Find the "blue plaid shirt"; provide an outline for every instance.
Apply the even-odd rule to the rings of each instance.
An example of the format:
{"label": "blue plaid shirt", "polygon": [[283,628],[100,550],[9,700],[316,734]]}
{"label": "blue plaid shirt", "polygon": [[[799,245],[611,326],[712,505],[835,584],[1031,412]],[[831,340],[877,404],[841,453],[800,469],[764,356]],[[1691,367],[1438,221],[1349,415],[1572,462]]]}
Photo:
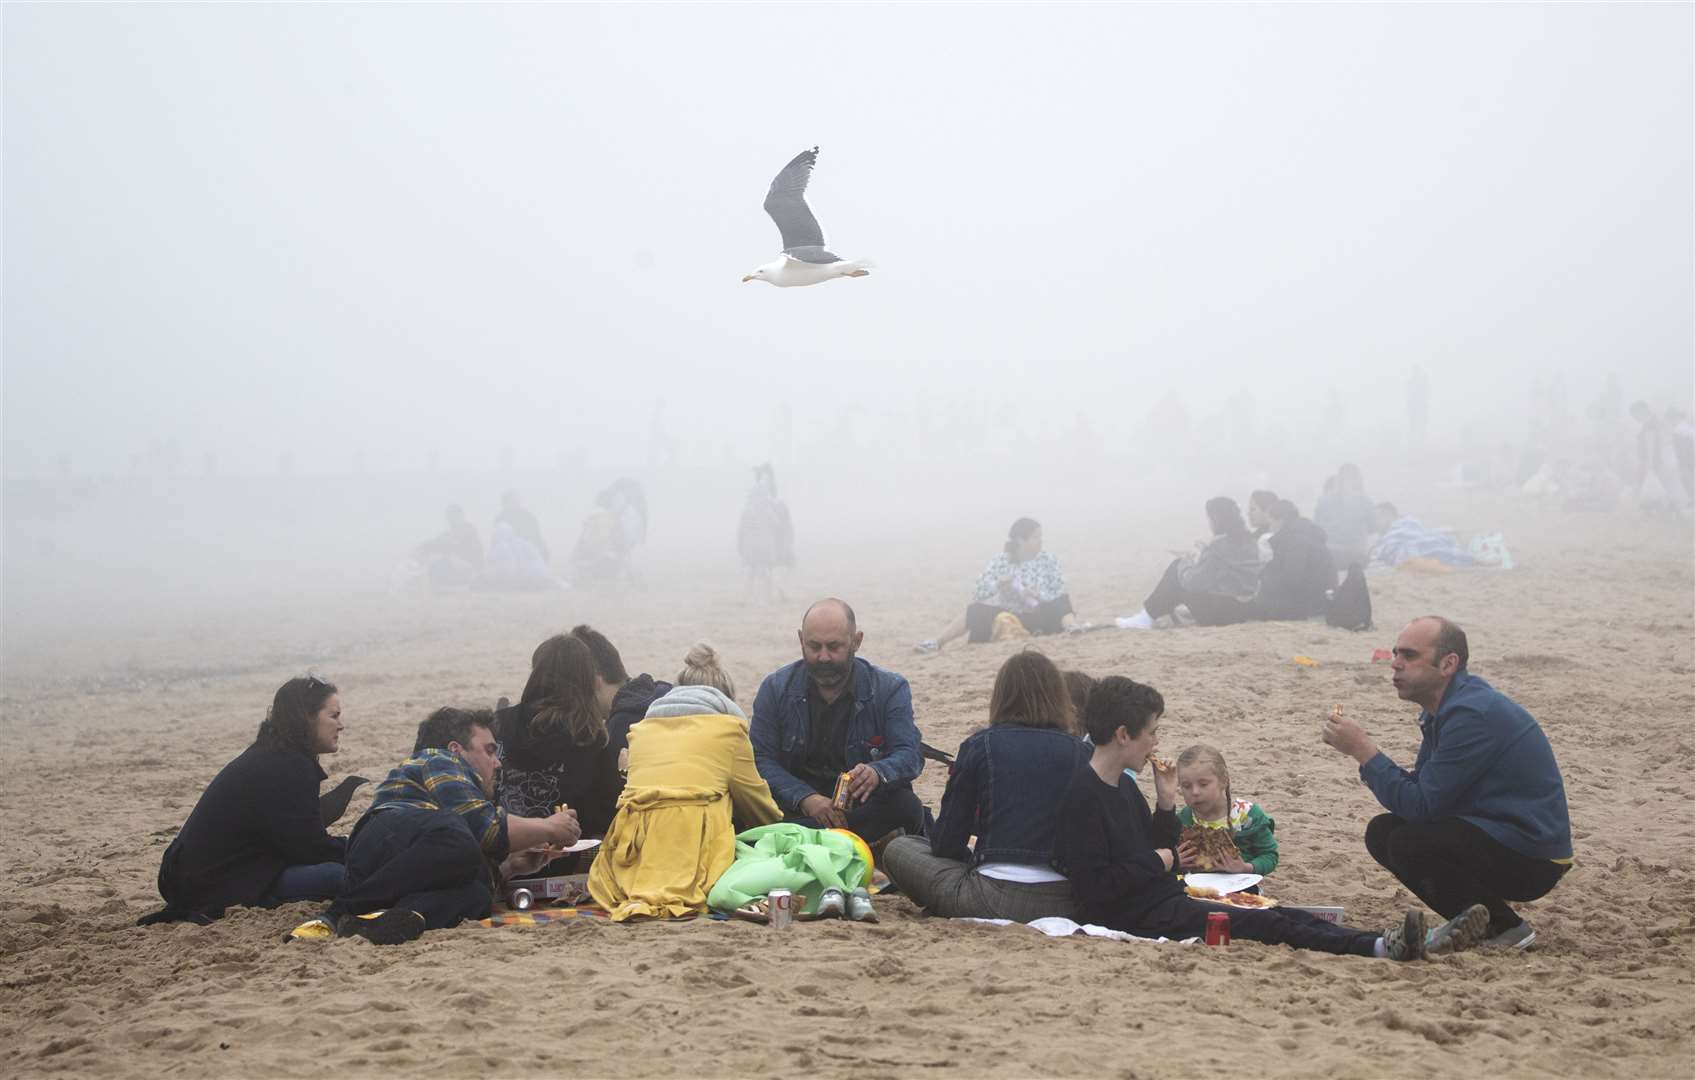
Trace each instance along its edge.
{"label": "blue plaid shirt", "polygon": [[426,749],[397,766],[377,789],[369,813],[394,807],[451,811],[462,816],[488,857],[498,861],[509,853],[507,812],[490,801],[484,792],[472,767],[462,756],[444,749]]}

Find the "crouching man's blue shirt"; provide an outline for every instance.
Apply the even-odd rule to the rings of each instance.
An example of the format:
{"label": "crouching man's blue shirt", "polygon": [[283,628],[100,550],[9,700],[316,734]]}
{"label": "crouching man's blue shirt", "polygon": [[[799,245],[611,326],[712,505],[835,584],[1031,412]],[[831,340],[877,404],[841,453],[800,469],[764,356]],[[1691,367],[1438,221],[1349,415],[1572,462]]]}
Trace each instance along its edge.
{"label": "crouching man's blue shirt", "polygon": [[1511,850],[1530,857],[1565,862],[1572,858],[1570,825],[1563,780],[1547,737],[1530,713],[1480,678],[1461,670],[1450,683],[1435,713],[1421,712],[1422,742],[1412,770],[1402,770],[1382,751],[1360,766],[1360,776],[1385,809],[1416,824],[1457,817],[1474,825]]}

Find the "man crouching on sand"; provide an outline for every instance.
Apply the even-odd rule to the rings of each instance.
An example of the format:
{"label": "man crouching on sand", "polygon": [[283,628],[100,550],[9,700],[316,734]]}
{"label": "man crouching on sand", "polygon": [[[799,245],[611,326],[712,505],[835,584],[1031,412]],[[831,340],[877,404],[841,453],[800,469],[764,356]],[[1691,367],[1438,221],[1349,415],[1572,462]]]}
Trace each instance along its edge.
{"label": "man crouching on sand", "polygon": [[487,918],[492,906],[494,883],[489,863],[503,860],[502,875],[531,873],[551,857],[546,848],[569,846],[581,837],[575,810],[567,809],[544,819],[514,816],[491,801],[499,755],[489,712],[442,708],[421,725],[421,740],[430,745],[391,771],[349,838],[344,888],[326,913],[338,937],[360,936],[376,944],[397,944],[418,938],[424,930],[450,927],[465,919]]}
{"label": "man crouching on sand", "polygon": [[1524,950],[1535,940],[1535,932],[1506,902],[1536,900],[1551,891],[1572,864],[1571,833],[1562,776],[1545,733],[1526,710],[1467,670],[1469,650],[1465,631],[1445,618],[1427,615],[1408,624],[1393,649],[1393,683],[1399,697],[1422,707],[1418,718],[1422,741],[1412,770],[1403,770],[1387,757],[1356,721],[1337,710],[1325,720],[1322,741],[1359,762],[1359,775],[1387,812],[1369,822],[1364,841],[1371,856],[1431,908],[1449,917],[1480,903],[1489,911],[1488,945]]}

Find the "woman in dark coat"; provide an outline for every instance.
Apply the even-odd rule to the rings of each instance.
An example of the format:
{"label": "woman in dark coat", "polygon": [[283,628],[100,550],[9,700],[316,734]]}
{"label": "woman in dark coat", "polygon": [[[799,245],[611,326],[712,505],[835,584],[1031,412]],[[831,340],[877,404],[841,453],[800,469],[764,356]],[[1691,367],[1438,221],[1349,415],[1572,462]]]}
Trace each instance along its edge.
{"label": "woman in dark coat", "polygon": [[218,917],[230,906],[271,906],[294,901],[334,898],[342,886],[346,839],[328,834],[321,817],[318,787],[327,776],[318,763],[318,754],[337,752],[343,723],[336,686],[312,675],[288,680],[277,692],[253,743],[215,776],[163,857],[157,885],[167,905],[164,917],[203,920]]}
{"label": "woman in dark coat", "polygon": [[[495,712],[495,734],[503,749],[497,800],[510,814],[547,817],[562,803],[577,811],[583,837],[602,837],[612,821],[623,786],[618,746],[609,735],[605,715],[597,699],[594,659],[590,647],[574,635],[560,634],[546,640],[532,653],[531,670],[519,703]],[[574,873],[575,861],[572,857],[549,864],[546,874]]]}

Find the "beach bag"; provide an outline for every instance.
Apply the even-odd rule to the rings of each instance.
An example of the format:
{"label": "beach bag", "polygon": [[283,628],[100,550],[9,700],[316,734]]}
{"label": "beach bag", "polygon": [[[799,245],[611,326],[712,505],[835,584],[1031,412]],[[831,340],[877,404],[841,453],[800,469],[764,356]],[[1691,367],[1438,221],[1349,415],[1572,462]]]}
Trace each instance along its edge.
{"label": "beach bag", "polygon": [[1018,615],[1008,611],[1002,611],[996,615],[992,625],[991,640],[996,641],[1029,639],[1032,635]]}
{"label": "beach bag", "polygon": [[870,854],[861,840],[846,831],[818,829],[791,822],[782,822],[746,830],[737,836],[735,861],[713,886],[706,901],[711,909],[727,913],[764,897],[774,888],[788,889],[797,897],[796,914],[815,912],[818,898],[825,888],[837,888],[846,893],[870,882]]}
{"label": "beach bag", "polygon": [[1363,569],[1358,562],[1349,564],[1343,582],[1333,591],[1326,616],[1327,625],[1354,631],[1370,629],[1372,625],[1370,595]]}

